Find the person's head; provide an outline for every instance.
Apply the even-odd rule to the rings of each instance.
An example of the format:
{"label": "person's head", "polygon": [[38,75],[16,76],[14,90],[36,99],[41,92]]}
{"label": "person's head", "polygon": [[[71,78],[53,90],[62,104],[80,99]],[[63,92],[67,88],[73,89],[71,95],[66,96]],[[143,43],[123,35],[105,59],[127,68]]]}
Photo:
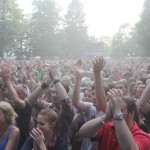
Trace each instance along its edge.
{"label": "person's head", "polygon": [[125,78],[128,82],[129,80],[132,76],[130,72],[129,73],[128,71],[123,74],[124,80]]}
{"label": "person's head", "polygon": [[81,91],[84,91],[88,88],[92,86],[92,82],[90,78],[88,77],[84,77],[83,79],[82,77],[81,87]]}
{"label": "person's head", "polygon": [[134,100],[135,99],[129,96],[123,96],[123,98],[121,106],[121,110],[124,116],[125,120],[128,126],[131,122],[132,125],[134,122],[135,120],[138,125],[139,123],[139,113],[136,103],[136,101]]}
{"label": "person's head", "polygon": [[128,88],[127,87],[127,82],[124,80],[119,80],[115,85],[116,90],[117,89],[119,89],[124,93],[122,94],[127,95]]}
{"label": "person's head", "polygon": [[140,80],[138,81],[142,81],[142,84],[146,84],[146,80],[148,80],[144,77],[142,77],[138,79]]}
{"label": "person's head", "polygon": [[137,98],[140,98],[146,86],[143,84],[139,85],[138,84],[137,91]]}
{"label": "person's head", "polygon": [[20,99],[24,100],[29,94],[29,90],[27,86],[24,84],[17,84],[19,85],[15,85],[14,87]]}
{"label": "person's head", "polygon": [[17,116],[17,115],[12,107],[9,103],[5,102],[0,102],[0,126],[3,125],[9,126],[10,125],[15,125],[16,120]]}
{"label": "person's head", "polygon": [[128,88],[130,97],[131,96],[136,97],[137,91],[137,87],[136,82],[133,82],[129,83],[129,87]]}
{"label": "person's head", "polygon": [[91,91],[92,93],[93,105],[94,106],[98,109],[96,101],[96,97],[95,90],[95,86],[92,86],[92,90]]}
{"label": "person's head", "polygon": [[93,88],[87,88],[86,90],[85,88],[84,96],[84,100],[85,102],[89,102],[93,103],[92,89]]}
{"label": "person's head", "polygon": [[128,82],[131,83],[132,82],[136,82],[136,78],[134,77],[130,77],[132,78],[129,78]]}
{"label": "person's head", "polygon": [[67,86],[71,85],[71,77],[69,76],[63,76],[61,80],[61,83],[64,85],[69,85]]}
{"label": "person's head", "polygon": [[59,133],[59,117],[58,113],[54,110],[48,107],[46,108],[41,110],[38,115],[37,118],[37,126],[43,133],[45,135],[53,133],[58,135]]}

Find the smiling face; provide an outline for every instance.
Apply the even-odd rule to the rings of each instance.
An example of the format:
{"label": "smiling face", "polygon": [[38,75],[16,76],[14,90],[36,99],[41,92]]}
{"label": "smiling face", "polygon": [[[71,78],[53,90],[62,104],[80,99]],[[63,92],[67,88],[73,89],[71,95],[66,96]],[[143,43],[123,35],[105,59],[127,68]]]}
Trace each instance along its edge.
{"label": "smiling face", "polygon": [[37,126],[43,133],[45,137],[48,137],[49,134],[53,134],[53,133],[57,134],[59,131],[59,117],[55,110],[52,109],[47,107],[47,108],[41,110],[39,114],[38,113],[37,122]]}
{"label": "smiling face", "polygon": [[46,116],[39,114],[37,118],[37,126],[43,133],[45,135],[52,132],[53,130],[52,124],[49,123],[46,117]]}

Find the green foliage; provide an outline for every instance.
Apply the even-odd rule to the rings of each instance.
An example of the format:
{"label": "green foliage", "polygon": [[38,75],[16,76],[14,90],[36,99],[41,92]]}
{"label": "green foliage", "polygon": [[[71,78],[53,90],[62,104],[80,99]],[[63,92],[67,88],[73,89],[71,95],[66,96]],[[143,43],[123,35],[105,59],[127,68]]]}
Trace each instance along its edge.
{"label": "green foliage", "polygon": [[149,0],[145,0],[145,1],[143,9],[141,16],[141,21],[140,19],[139,24],[138,22],[136,26],[137,30],[137,37],[138,43],[140,47],[139,53],[143,56],[150,56],[150,31],[149,33],[150,29],[150,2]]}
{"label": "green foliage", "polygon": [[21,25],[22,19],[23,17],[22,12],[19,8],[15,0],[1,0],[0,9],[0,56],[3,57],[4,51],[7,52],[13,51],[14,49],[14,45],[16,45],[17,38],[20,33],[19,33],[21,29]]}
{"label": "green foliage", "polygon": [[83,11],[83,7],[82,3],[78,0],[72,0],[72,1],[69,6],[68,9],[67,13],[65,17],[66,21],[66,25],[65,29],[66,35],[66,50],[68,54],[69,55],[76,56],[80,56],[85,54],[87,47],[88,43],[87,26],[85,24],[85,15]]}
{"label": "green foliage", "polygon": [[131,32],[132,30],[129,24],[125,23],[126,24],[122,24],[119,29],[117,33],[113,36],[112,43],[112,53],[111,51],[112,57],[114,57],[118,58],[127,56],[129,51],[130,51],[129,48],[130,50],[129,42],[131,38]]}
{"label": "green foliage", "polygon": [[54,55],[56,50],[57,37],[58,27],[59,15],[59,11],[55,2],[51,0],[35,0],[33,1],[34,11],[32,16],[31,25],[32,44],[33,51],[33,55],[39,55],[43,56]]}

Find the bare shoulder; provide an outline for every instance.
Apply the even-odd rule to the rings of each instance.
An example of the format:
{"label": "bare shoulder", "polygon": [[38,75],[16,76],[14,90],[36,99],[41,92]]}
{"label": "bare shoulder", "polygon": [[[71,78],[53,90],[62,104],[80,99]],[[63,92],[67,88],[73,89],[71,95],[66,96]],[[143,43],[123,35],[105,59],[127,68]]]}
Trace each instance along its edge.
{"label": "bare shoulder", "polygon": [[10,135],[10,137],[20,136],[20,131],[18,127],[13,127],[13,129]]}

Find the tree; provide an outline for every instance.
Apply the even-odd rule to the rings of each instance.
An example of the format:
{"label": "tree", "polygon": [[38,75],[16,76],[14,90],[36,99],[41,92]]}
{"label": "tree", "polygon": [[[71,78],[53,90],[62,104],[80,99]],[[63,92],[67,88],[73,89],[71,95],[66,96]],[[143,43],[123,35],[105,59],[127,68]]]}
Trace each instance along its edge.
{"label": "tree", "polygon": [[20,32],[19,30],[18,35],[15,40],[17,44],[14,45],[14,49],[12,53],[13,53],[19,58],[24,57],[29,58],[31,55],[31,40],[30,25],[31,15],[25,15],[21,22],[20,28]]}
{"label": "tree", "polygon": [[141,14],[141,19],[137,24],[136,26],[137,30],[137,39],[139,44],[141,48],[141,54],[144,56],[150,56],[150,31],[149,33],[150,29],[150,2],[149,0],[145,0],[143,10]]}
{"label": "tree", "polygon": [[33,55],[38,55],[45,56],[54,55],[56,50],[56,44],[57,38],[56,40],[58,30],[59,16],[59,11],[56,4],[53,0],[34,0],[33,2],[34,10],[33,15],[31,21],[31,29],[32,43]]}
{"label": "tree", "polygon": [[128,39],[132,38],[131,37],[130,32],[131,32],[131,28],[129,24],[125,23],[126,24],[122,24],[119,29],[117,33],[113,36],[112,43],[112,56],[115,57],[119,57],[117,58],[122,57],[123,57],[127,56],[128,52],[127,43]]}
{"label": "tree", "polygon": [[80,56],[85,54],[87,47],[88,43],[87,26],[85,24],[85,15],[83,11],[83,7],[82,3],[78,0],[72,0],[68,8],[67,14],[65,15],[66,23],[65,29],[66,35],[66,49],[68,54],[74,56]]}
{"label": "tree", "polygon": [[99,41],[104,43],[104,55],[106,56],[110,56],[111,52],[112,40],[110,37],[106,36],[101,36],[99,39]]}
{"label": "tree", "polygon": [[21,26],[21,21],[23,17],[21,9],[20,10],[15,0],[1,0],[0,3],[0,56],[3,57],[4,52],[8,52],[13,50],[15,48],[12,46],[16,45],[16,40],[20,30]]}

